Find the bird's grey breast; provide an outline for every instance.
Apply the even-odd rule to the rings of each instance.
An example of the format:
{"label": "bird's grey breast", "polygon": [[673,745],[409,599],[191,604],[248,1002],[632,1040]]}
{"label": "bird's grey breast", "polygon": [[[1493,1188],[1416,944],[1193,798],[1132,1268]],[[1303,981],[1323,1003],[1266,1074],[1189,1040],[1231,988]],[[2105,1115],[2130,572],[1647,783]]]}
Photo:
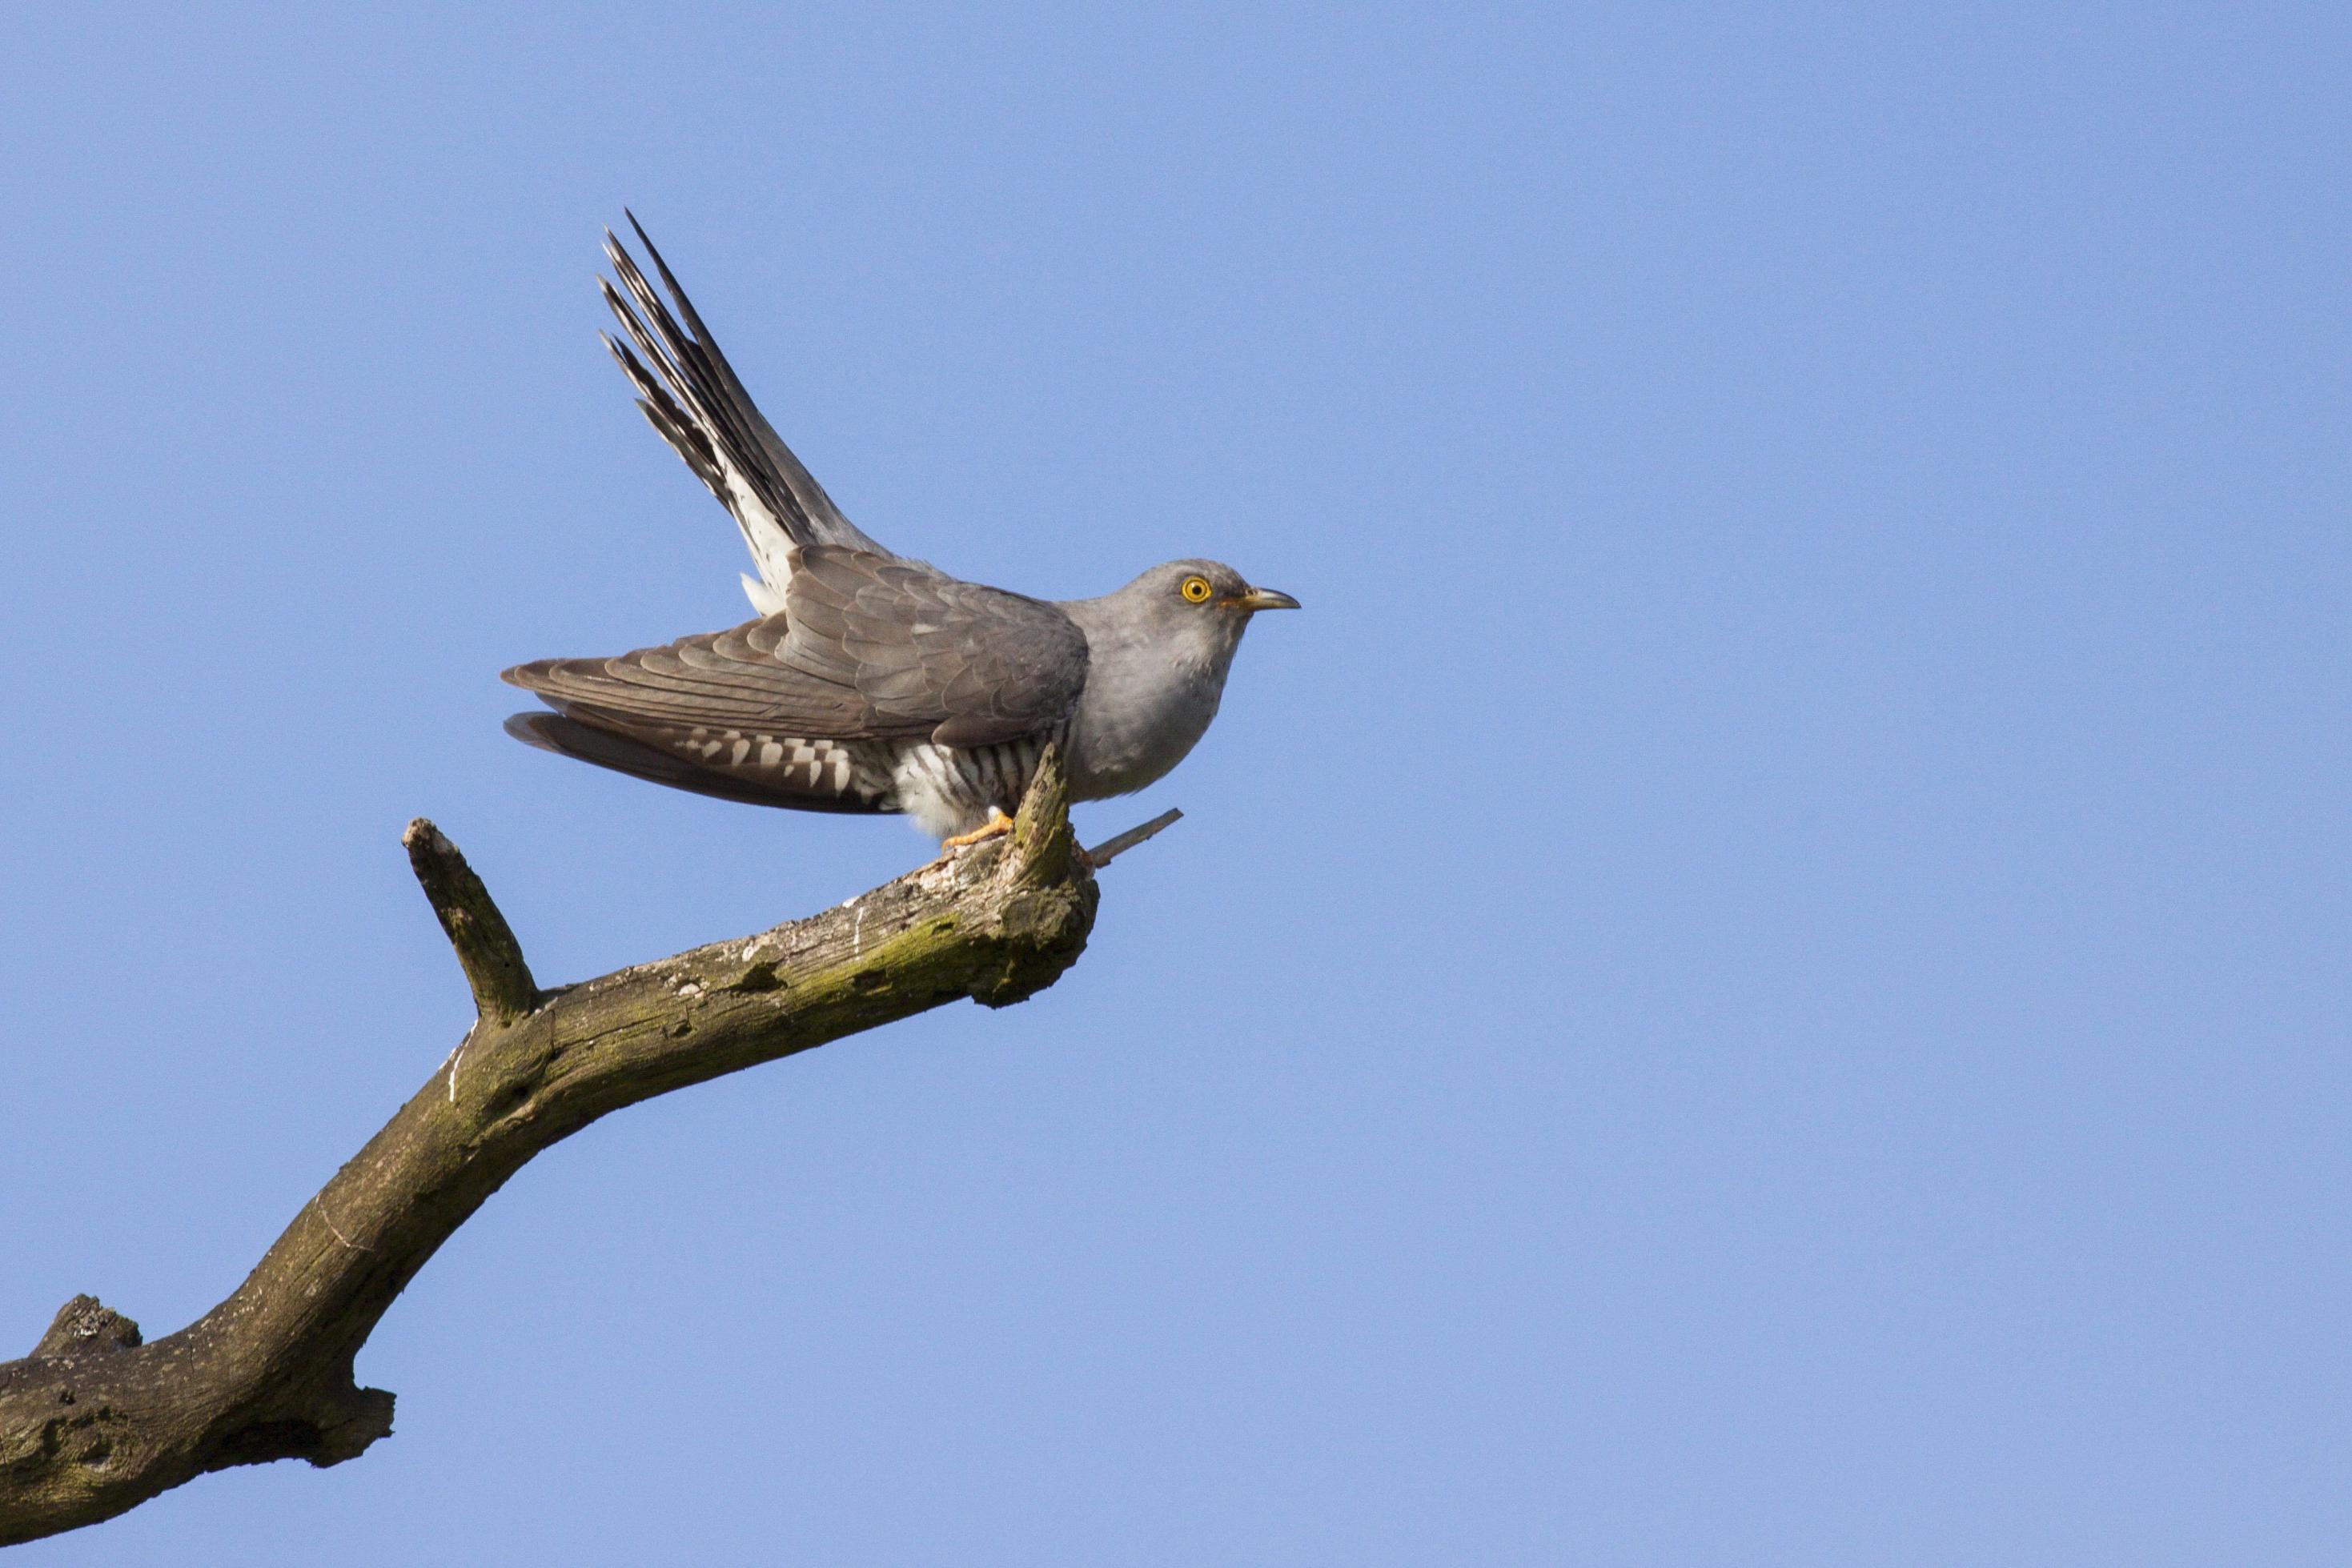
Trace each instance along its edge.
{"label": "bird's grey breast", "polygon": [[1238,636],[1237,616],[1231,635],[1202,636],[1193,632],[1219,625],[1206,617],[1192,617],[1192,625],[1172,624],[1153,617],[1135,618],[1115,596],[1062,605],[1088,638],[1089,653],[1087,679],[1072,716],[1072,787],[1075,799],[1097,800],[1141,789],[1165,775],[1187,756],[1215,717]]}

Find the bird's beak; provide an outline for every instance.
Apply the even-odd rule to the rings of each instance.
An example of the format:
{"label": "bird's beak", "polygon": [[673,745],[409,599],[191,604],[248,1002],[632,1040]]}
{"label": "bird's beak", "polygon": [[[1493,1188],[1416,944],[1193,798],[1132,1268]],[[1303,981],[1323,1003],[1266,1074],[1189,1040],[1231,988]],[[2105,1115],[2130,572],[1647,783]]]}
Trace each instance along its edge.
{"label": "bird's beak", "polygon": [[1300,609],[1299,601],[1288,594],[1267,589],[1254,587],[1231,601],[1235,607],[1251,612],[1282,609]]}

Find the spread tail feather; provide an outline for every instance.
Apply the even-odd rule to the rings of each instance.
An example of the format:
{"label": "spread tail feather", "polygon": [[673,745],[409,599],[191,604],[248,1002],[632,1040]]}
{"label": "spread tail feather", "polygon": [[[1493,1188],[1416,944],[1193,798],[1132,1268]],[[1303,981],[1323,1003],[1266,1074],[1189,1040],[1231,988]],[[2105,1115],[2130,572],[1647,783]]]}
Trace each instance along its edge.
{"label": "spread tail feather", "polygon": [[856,796],[780,789],[700,767],[662,747],[563,714],[536,711],[513,714],[504,723],[508,734],[538,749],[573,758],[662,785],[739,803],[828,812],[868,813],[894,809]]}

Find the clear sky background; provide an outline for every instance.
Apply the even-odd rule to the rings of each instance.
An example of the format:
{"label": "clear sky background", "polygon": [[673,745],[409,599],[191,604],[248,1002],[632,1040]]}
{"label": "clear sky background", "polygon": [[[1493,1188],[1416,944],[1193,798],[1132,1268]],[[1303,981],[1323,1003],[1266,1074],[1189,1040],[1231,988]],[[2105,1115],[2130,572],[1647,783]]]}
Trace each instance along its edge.
{"label": "clear sky background", "polygon": [[904,822],[768,813],[668,792],[528,751],[500,735],[508,663],[643,645],[743,617],[732,526],[640,421],[595,339],[598,231],[635,206],[778,425],[863,527],[961,574],[1055,597],[1103,591],[1163,558],[1211,554],[1307,602],[1250,633],[1217,727],[1170,781],[1081,816],[1095,839],[1178,803],[1187,821],[1111,871],[1090,952],[1052,992],[1003,1014],[965,1005],[624,1113],[537,1160],[461,1231],[383,1321],[358,1371],[399,1396],[396,1435],[349,1466],[231,1471],[19,1556],[29,1564],[793,1562],[847,1563],[2339,1563],[2352,1531],[2352,1065],[2347,977],[2352,28],[2341,5],[2063,6],[1165,8],[16,6],[0,30],[5,739],[0,846],[0,1351],[20,1354],[77,1290],[165,1333],[213,1304],[458,1039],[468,998],[397,844],[412,814],[436,818],[482,870],[551,983],[821,909],[925,857]]}

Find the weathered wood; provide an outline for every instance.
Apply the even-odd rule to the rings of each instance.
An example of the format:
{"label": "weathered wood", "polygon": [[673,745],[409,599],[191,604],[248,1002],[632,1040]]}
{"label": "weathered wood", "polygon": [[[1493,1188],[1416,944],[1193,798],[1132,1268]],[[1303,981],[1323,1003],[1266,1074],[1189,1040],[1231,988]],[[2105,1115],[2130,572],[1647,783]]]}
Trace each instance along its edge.
{"label": "weathered wood", "polygon": [[478,1015],[487,1021],[501,1025],[530,1011],[538,999],[537,989],[519,943],[485,886],[456,847],[429,820],[419,818],[411,821],[403,838],[415,873],[456,953],[475,998]]}
{"label": "weathered wood", "polygon": [[1118,856],[1149,841],[1181,819],[1181,811],[1172,808],[1148,821],[1117,835],[1086,852],[1091,869],[1100,870]]}
{"label": "weathered wood", "polygon": [[0,1545],[106,1520],[208,1470],[291,1457],[327,1466],[355,1457],[391,1430],[393,1395],[354,1385],[352,1360],[386,1309],[446,1239],[530,1157],[614,1109],[824,1043],[965,997],[1001,1008],[1050,985],[1081,953],[1097,904],[1088,856],[1073,844],[1059,761],[1042,768],[1010,835],[956,852],[822,914],[551,991],[538,991],[505,920],[453,845],[422,820],[406,835],[413,862],[464,967],[481,1017],[440,1070],[298,1214],[237,1291],[188,1328],[142,1344],[136,1324],[84,1296],[69,1301],[27,1358],[0,1365]]}

